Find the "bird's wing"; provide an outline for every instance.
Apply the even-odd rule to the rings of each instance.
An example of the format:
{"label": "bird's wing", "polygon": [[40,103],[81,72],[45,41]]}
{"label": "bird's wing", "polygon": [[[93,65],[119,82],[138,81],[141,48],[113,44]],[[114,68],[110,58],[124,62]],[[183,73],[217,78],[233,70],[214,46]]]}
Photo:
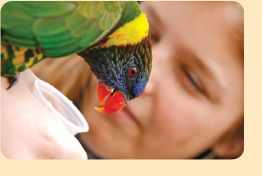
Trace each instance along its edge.
{"label": "bird's wing", "polygon": [[96,2],[84,2],[86,1],[74,2],[67,1],[61,2],[24,1],[10,1],[3,5],[1,12],[1,31],[2,33],[1,42],[10,44],[14,46],[23,47],[32,49],[39,48],[42,50],[44,57],[50,57],[54,58],[66,56],[75,53],[79,52],[98,41],[104,36],[120,21],[122,6],[120,2],[104,2],[100,1]]}

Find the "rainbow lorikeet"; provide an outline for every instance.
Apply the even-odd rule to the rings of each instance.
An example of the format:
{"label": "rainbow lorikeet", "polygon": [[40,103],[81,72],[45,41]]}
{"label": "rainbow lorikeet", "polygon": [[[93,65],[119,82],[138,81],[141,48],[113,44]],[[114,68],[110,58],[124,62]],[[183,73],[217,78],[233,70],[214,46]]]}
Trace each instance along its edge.
{"label": "rainbow lorikeet", "polygon": [[106,104],[104,108],[96,108],[99,112],[106,113],[112,113],[117,111],[124,107],[127,102],[139,96],[144,90],[150,75],[152,63],[151,41],[148,22],[145,14],[142,13],[138,3],[134,1],[118,2],[87,2],[83,1],[79,2],[72,1],[58,2],[22,1],[7,2],[2,8],[1,13],[1,75],[9,78],[10,84],[9,89],[17,79],[20,72],[21,72],[46,58],[58,58],[77,53],[89,64],[90,68],[98,80],[97,92],[100,105]]}

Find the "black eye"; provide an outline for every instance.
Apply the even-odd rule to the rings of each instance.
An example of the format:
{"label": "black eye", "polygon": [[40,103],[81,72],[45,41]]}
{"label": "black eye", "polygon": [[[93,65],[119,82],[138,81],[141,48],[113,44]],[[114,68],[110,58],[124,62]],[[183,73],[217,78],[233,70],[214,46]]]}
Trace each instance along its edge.
{"label": "black eye", "polygon": [[134,66],[133,68],[130,68],[129,71],[129,76],[133,76],[132,77],[137,75],[137,70]]}

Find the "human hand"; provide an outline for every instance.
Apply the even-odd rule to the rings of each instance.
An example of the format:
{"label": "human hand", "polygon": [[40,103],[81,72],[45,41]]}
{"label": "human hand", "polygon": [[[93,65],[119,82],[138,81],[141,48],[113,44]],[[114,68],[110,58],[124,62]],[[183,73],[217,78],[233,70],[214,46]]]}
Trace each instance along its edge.
{"label": "human hand", "polygon": [[37,78],[29,69],[20,74],[18,82],[8,90],[6,90],[9,84],[7,77],[1,77],[1,150],[3,155],[8,158],[13,159],[87,159],[87,155],[86,153],[76,138],[69,133],[57,115],[48,108],[41,105],[32,94],[34,87],[34,83]]}

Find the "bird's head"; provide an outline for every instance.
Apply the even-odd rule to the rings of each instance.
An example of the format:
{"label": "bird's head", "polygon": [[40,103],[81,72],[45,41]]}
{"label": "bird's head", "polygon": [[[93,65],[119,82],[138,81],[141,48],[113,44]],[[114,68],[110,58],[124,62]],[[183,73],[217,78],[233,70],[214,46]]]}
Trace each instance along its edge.
{"label": "bird's head", "polygon": [[115,30],[100,41],[78,54],[81,56],[87,61],[92,71],[98,79],[97,91],[99,103],[106,106],[103,108],[94,108],[103,113],[112,113],[124,108],[127,102],[139,96],[144,90],[149,79],[152,66],[152,61],[151,40],[149,30],[149,26],[145,14],[142,14],[134,20]]}

